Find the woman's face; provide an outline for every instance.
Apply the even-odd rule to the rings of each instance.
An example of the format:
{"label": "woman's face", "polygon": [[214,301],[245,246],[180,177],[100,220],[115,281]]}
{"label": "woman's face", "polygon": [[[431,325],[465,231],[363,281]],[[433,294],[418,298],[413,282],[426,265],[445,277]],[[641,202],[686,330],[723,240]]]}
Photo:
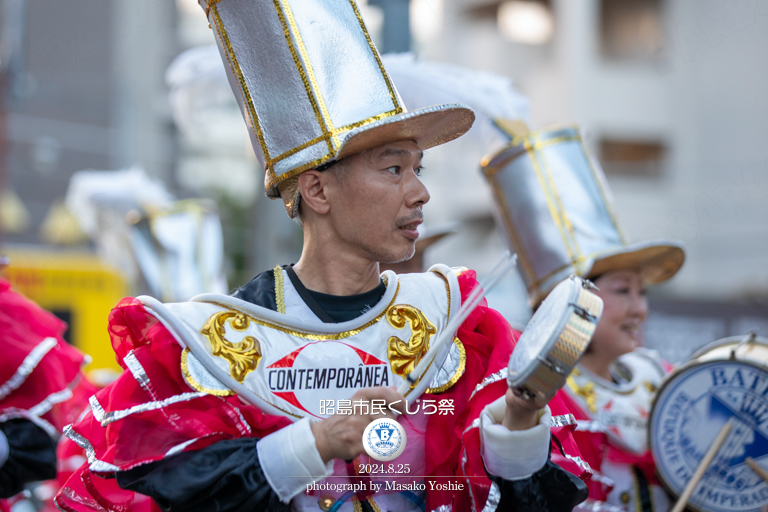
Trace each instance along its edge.
{"label": "woman's face", "polygon": [[590,345],[590,351],[603,357],[608,357],[612,360],[635,349],[639,343],[640,329],[648,311],[645,288],[638,272],[626,270],[607,272],[594,281],[599,290],[597,294],[604,302],[603,312]]}

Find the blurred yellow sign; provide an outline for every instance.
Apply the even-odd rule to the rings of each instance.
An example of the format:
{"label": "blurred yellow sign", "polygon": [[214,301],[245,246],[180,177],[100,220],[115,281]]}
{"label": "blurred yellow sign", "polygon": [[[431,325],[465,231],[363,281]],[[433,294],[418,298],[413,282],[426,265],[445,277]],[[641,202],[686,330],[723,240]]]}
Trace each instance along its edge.
{"label": "blurred yellow sign", "polygon": [[67,322],[70,326],[64,338],[94,359],[86,370],[105,368],[120,370],[113,353],[107,329],[109,312],[119,300],[129,294],[128,285],[120,273],[104,264],[95,254],[88,252],[30,248],[8,248],[3,251],[10,259],[10,264],[3,272],[15,289]]}

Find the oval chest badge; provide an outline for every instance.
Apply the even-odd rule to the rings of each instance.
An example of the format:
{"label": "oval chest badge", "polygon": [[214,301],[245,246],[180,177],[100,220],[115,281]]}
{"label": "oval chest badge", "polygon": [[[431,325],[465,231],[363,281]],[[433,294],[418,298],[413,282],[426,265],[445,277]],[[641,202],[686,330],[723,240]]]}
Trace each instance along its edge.
{"label": "oval chest badge", "polygon": [[725,442],[692,495],[689,505],[699,511],[714,512],[759,512],[762,506],[768,504],[768,484],[749,467],[745,459],[752,458],[763,468],[768,469],[768,372],[748,363],[735,360],[704,363],[684,370],[671,378],[658,395],[651,418],[651,448],[660,477],[667,486],[680,495],[720,430],[728,420],[732,419],[732,429]]}

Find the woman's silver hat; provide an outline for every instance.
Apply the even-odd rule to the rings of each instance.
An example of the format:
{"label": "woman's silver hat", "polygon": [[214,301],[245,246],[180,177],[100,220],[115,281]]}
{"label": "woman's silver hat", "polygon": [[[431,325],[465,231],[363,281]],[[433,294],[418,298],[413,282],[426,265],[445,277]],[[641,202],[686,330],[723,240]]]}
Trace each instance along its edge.
{"label": "woman's silver hat", "polygon": [[492,188],[502,226],[510,244],[518,252],[520,270],[527,287],[531,303],[537,305],[562,280],[572,274],[591,279],[611,270],[637,270],[648,284],[660,283],[672,277],[682,266],[685,256],[681,243],[669,240],[654,240],[631,244],[626,241],[614,213],[611,193],[599,164],[588,152],[579,128],[572,126],[545,130],[516,136],[506,148],[483,160],[482,170]]}

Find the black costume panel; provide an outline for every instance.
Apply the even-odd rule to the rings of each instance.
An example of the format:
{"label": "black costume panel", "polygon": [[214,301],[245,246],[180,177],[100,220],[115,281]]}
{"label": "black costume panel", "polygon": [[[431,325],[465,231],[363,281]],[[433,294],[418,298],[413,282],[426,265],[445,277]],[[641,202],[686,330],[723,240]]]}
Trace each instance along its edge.
{"label": "black costume panel", "polygon": [[56,478],[56,445],[53,439],[40,427],[27,419],[13,419],[0,423],[0,429],[7,439],[9,447],[8,458],[0,468],[0,498],[8,498],[17,494],[24,489],[24,485],[33,482]]}
{"label": "black costume panel", "polygon": [[501,498],[496,511],[513,512],[544,512],[569,511],[588,497],[588,489],[585,483],[576,476],[564,470],[549,460],[544,467],[527,479],[512,481],[508,481],[492,475],[488,477],[499,486]]}
{"label": "black costume panel", "polygon": [[290,505],[282,503],[268,484],[259,463],[256,450],[256,439],[252,438],[219,441],[207,448],[187,452],[130,470],[116,473],[117,482],[120,487],[150,496],[164,511],[173,512],[179,511],[222,512],[265,510],[278,512],[290,510]]}
{"label": "black costume panel", "polygon": [[275,289],[274,285],[275,281],[273,270],[268,270],[259,274],[250,281],[241,287],[237,288],[230,293],[231,296],[266,308],[275,311],[277,310],[276,301]]}

